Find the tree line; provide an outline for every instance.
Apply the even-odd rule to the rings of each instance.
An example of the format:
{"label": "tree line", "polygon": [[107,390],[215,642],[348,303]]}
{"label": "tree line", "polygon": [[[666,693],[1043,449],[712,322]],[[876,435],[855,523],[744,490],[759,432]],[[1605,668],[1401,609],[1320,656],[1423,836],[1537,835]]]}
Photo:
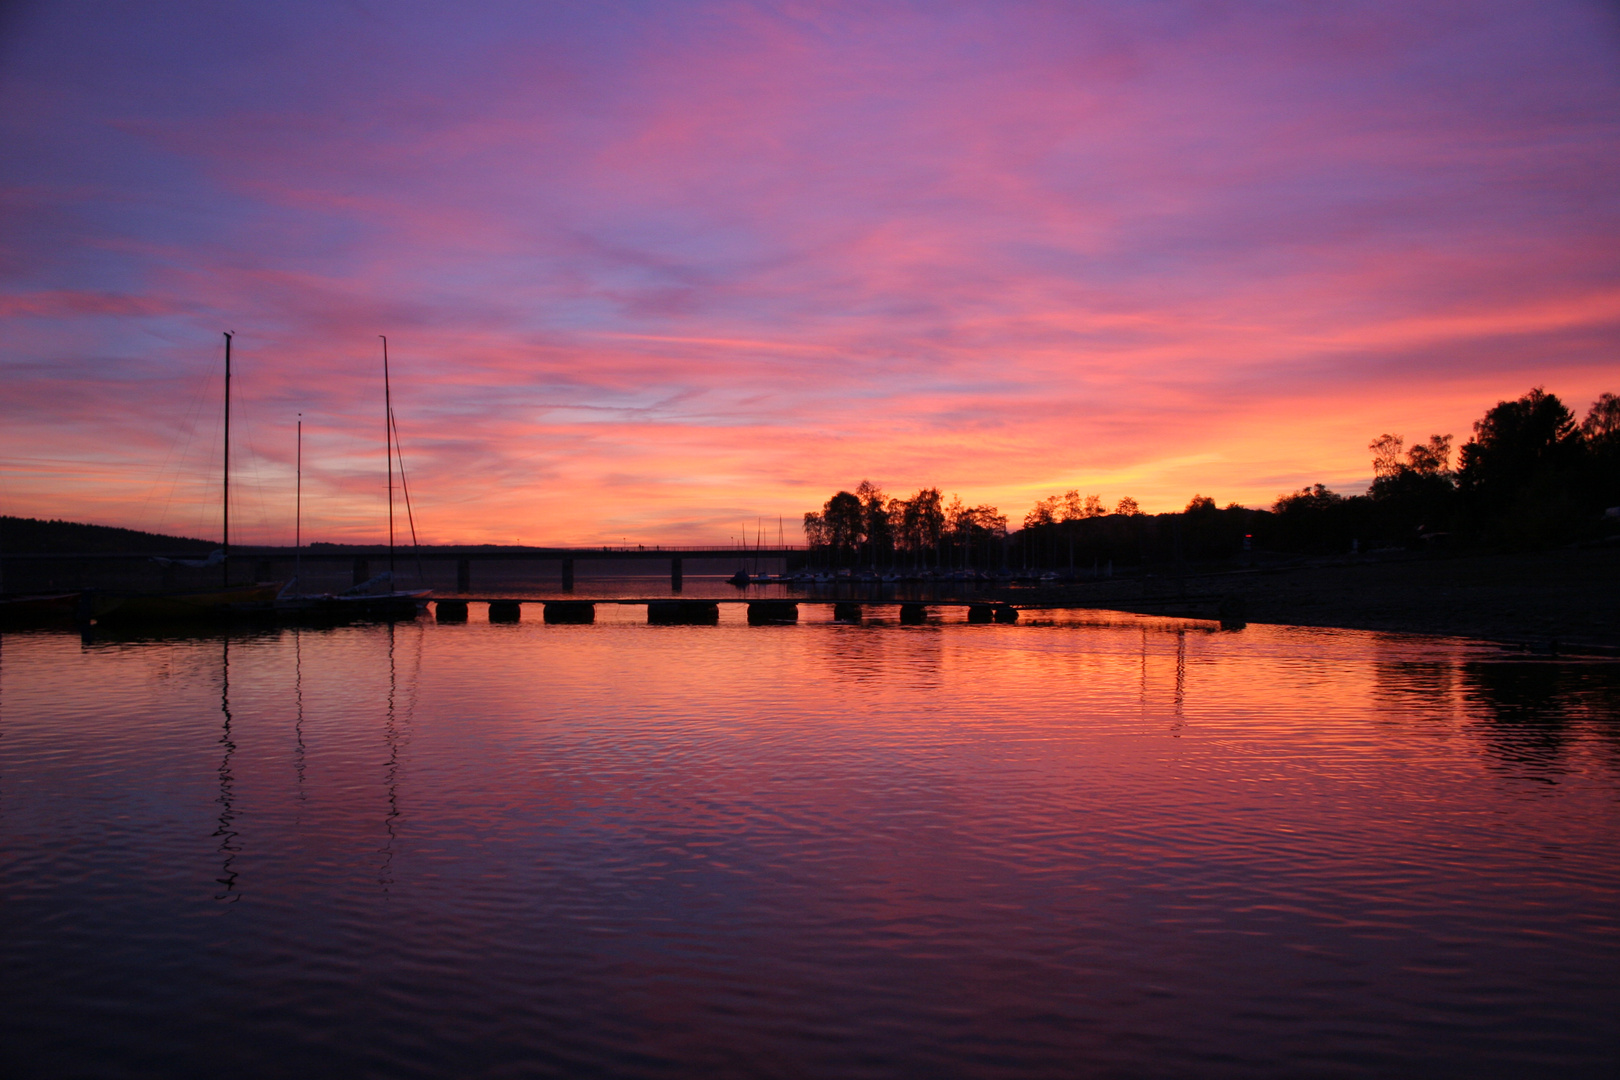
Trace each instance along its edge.
{"label": "tree line", "polygon": [[1287,550],[1328,550],[1359,542],[1384,546],[1438,543],[1525,549],[1598,537],[1604,528],[1606,510],[1620,504],[1620,397],[1604,392],[1580,421],[1557,396],[1538,386],[1516,400],[1500,401],[1472,426],[1473,434],[1452,463],[1452,435],[1432,435],[1426,442],[1408,447],[1400,434],[1382,434],[1369,444],[1375,478],[1365,494],[1344,496],[1320,484],[1280,497],[1273,506],[1275,544]]}
{"label": "tree line", "polygon": [[1245,550],[1311,553],[1436,545],[1522,549],[1595,537],[1620,527],[1620,519],[1604,518],[1607,508],[1620,505],[1620,398],[1605,392],[1579,421],[1557,397],[1538,387],[1516,400],[1499,402],[1478,421],[1453,466],[1453,436],[1437,435],[1409,447],[1399,434],[1384,434],[1369,442],[1374,478],[1366,493],[1344,496],[1319,483],[1279,497],[1269,509],[1252,509],[1197,494],[1180,513],[1144,514],[1135,499],[1125,496],[1109,508],[1100,495],[1073,490],[1037,500],[1015,532],[1008,533],[1007,518],[991,505],[967,506],[955,495],[946,503],[937,487],[923,488],[908,498],[891,498],[866,480],[853,492],[841,491],[803,519],[807,542],[826,564],[839,566],[991,569],[1011,566],[1089,572],[1103,566],[1228,559]]}
{"label": "tree line", "polygon": [[926,487],[907,498],[889,497],[876,485],[863,479],[854,492],[840,491],[826,501],[821,511],[804,514],[804,529],[808,545],[830,565],[884,568],[968,568],[1000,565],[1002,544],[1007,535],[1007,518],[990,505],[967,506],[954,494],[947,503],[938,488]]}

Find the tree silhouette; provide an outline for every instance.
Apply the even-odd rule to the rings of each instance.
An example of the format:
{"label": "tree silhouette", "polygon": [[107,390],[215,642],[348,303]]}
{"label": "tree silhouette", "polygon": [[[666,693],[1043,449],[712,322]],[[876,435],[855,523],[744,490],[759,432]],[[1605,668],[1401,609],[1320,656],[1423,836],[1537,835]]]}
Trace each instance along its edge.
{"label": "tree silhouette", "polygon": [[1501,507],[1522,490],[1535,483],[1560,476],[1576,463],[1582,451],[1582,434],[1571,413],[1557,397],[1537,387],[1516,401],[1501,401],[1473,425],[1475,436],[1462,449],[1458,478],[1463,489]]}
{"label": "tree silhouette", "polygon": [[867,562],[875,568],[881,560],[887,561],[894,551],[895,543],[894,530],[888,500],[880,488],[864,478],[856,489],[855,495],[861,501],[863,528],[867,553]]}
{"label": "tree silhouette", "polygon": [[840,491],[826,502],[821,513],[805,513],[804,525],[807,542],[811,547],[823,549],[835,563],[841,564],[853,557],[864,537],[864,517],[861,503],[857,496],[847,491]]}
{"label": "tree silhouette", "polygon": [[1581,426],[1589,459],[1590,487],[1597,500],[1605,508],[1620,504],[1620,398],[1611,393],[1604,393],[1592,406]]}
{"label": "tree silhouette", "polygon": [[1463,447],[1457,479],[1475,526],[1509,547],[1528,547],[1566,540],[1579,531],[1583,513],[1581,491],[1586,466],[1585,440],[1571,413],[1557,397],[1537,387],[1516,401],[1501,401],[1474,425],[1474,437]]}
{"label": "tree silhouette", "polygon": [[1412,447],[1401,461],[1400,451],[1404,443],[1400,436],[1385,434],[1368,444],[1373,456],[1375,478],[1367,493],[1377,507],[1375,530],[1384,539],[1404,543],[1451,530],[1456,488],[1449,468],[1451,435],[1432,435],[1427,443]]}
{"label": "tree silhouette", "polygon": [[1295,514],[1316,513],[1324,511],[1345,500],[1343,496],[1328,489],[1320,482],[1313,487],[1308,486],[1296,492],[1279,497],[1273,508],[1273,512],[1280,514]]}
{"label": "tree silhouette", "polygon": [[864,479],[854,492],[840,491],[828,500],[821,511],[804,514],[805,537],[809,545],[837,564],[867,566],[873,570],[902,564],[917,567],[998,563],[1007,530],[1006,518],[991,505],[965,506],[957,495],[947,503],[938,487],[924,487],[907,499],[886,497],[879,486]]}

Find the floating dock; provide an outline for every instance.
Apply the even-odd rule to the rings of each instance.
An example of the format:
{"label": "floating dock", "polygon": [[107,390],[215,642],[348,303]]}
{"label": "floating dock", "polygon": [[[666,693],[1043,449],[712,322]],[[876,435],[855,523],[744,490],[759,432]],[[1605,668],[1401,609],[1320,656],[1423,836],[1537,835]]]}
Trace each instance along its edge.
{"label": "floating dock", "polygon": [[798,622],[800,604],[807,603],[833,607],[834,622],[862,623],[868,608],[898,608],[900,624],[915,625],[927,622],[930,608],[966,608],[967,623],[1017,623],[1018,607],[1002,601],[941,600],[937,601],[823,601],[819,600],[722,598],[709,599],[655,598],[544,599],[491,596],[433,598],[435,619],[441,623],[466,623],[473,605],[485,605],[490,623],[513,623],[521,621],[523,605],[541,605],[543,621],[549,624],[593,624],[596,605],[645,606],[649,625],[717,625],[721,605],[746,605],[749,625],[790,625]]}

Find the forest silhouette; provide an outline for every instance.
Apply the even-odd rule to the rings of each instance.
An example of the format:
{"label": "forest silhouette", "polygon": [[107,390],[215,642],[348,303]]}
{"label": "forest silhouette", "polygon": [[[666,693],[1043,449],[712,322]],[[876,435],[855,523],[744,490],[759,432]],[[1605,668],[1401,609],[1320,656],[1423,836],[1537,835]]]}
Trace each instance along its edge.
{"label": "forest silhouette", "polygon": [[1500,401],[1476,422],[1453,467],[1453,435],[1435,435],[1410,447],[1400,434],[1382,434],[1368,444],[1375,479],[1363,494],[1342,495],[1319,483],[1280,496],[1269,509],[1217,505],[1214,498],[1196,493],[1182,512],[1144,514],[1133,497],[1122,497],[1110,507],[1101,496],[1074,490],[1038,500],[1012,532],[1006,516],[991,505],[970,506],[929,486],[905,498],[888,496],[870,480],[835,494],[819,510],[804,514],[804,533],[815,561],[830,567],[948,571],[1029,568],[1096,573],[1103,567],[1231,559],[1246,551],[1309,554],[1355,553],[1381,549],[1527,550],[1620,534],[1620,473],[1620,397],[1603,393],[1580,422],[1558,397],[1538,386],[1516,400]]}

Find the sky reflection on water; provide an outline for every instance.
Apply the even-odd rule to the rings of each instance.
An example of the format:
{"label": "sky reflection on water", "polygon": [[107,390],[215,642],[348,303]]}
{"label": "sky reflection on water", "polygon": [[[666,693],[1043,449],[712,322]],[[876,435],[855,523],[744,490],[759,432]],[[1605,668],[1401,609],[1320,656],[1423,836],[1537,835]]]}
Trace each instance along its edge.
{"label": "sky reflection on water", "polygon": [[1478,643],[1260,626],[1242,631],[1100,613],[1030,614],[1020,626],[836,626],[808,606],[801,626],[749,628],[728,608],[719,627],[646,627],[641,609],[606,607],[595,626],[412,624],[147,641],[8,634],[0,645],[0,893],[9,930],[0,944],[10,1003],[0,1027],[16,1075],[368,1072],[396,1075],[886,1075],[993,1076],[1601,1073],[1618,1050],[1620,665],[1511,658]]}

